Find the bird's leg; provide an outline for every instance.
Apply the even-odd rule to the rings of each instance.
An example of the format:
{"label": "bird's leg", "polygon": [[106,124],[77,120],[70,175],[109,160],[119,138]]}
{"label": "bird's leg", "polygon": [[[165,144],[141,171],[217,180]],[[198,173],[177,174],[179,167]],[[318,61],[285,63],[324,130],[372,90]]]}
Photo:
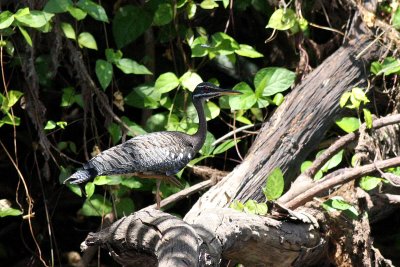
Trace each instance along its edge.
{"label": "bird's leg", "polygon": [[161,196],[160,189],[161,181],[162,180],[158,179],[156,181],[156,199],[157,207],[155,207],[159,210],[160,208]]}
{"label": "bird's leg", "polygon": [[175,177],[171,176],[158,174],[146,173],[135,173],[134,175],[140,178],[143,178],[147,179],[149,178],[156,179],[156,195],[157,209],[160,209],[161,195],[160,186],[162,181],[165,181],[169,183],[178,187],[182,188],[182,185]]}

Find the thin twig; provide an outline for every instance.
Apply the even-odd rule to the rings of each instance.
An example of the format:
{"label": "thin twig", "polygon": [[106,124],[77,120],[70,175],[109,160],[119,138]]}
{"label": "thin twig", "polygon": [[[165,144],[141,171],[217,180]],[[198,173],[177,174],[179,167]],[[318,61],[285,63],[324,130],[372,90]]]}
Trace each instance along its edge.
{"label": "thin twig", "polygon": [[[173,203],[188,197],[193,194],[197,192],[205,189],[212,186],[214,184],[212,180],[207,180],[202,182],[201,182],[190,187],[184,189],[179,192],[168,197],[164,199],[160,202],[160,208],[164,208],[169,205]],[[154,204],[149,206],[145,209],[151,208],[152,209],[156,208],[157,204]]]}
{"label": "thin twig", "polygon": [[31,235],[39,254],[39,257],[40,261],[45,265],[43,266],[48,266],[44,259],[43,260],[41,249],[37,240],[36,239],[33,228],[31,219],[34,217],[34,213],[32,213],[33,207],[33,201],[31,196],[30,195],[28,187],[25,179],[12,157],[2,142],[0,140],[0,144],[17,172],[23,184],[25,191],[26,195],[26,199],[28,206],[28,214],[24,216],[28,221],[29,226]]}
{"label": "thin twig", "polygon": [[214,146],[218,144],[223,142],[225,140],[231,136],[240,132],[247,129],[258,126],[262,125],[260,122],[259,124],[255,124],[247,125],[237,128],[229,132],[216,140],[212,143],[212,146]]}

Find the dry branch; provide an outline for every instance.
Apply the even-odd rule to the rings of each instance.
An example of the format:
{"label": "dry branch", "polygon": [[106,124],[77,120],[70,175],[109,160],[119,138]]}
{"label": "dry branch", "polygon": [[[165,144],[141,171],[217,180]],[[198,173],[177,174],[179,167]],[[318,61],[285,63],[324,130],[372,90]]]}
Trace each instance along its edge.
{"label": "dry branch", "polygon": [[400,166],[400,157],[396,157],[389,159],[375,162],[371,164],[353,168],[348,168],[344,169],[340,175],[331,174],[320,180],[314,183],[313,187],[302,193],[286,203],[285,205],[287,208],[294,209],[304,204],[309,201],[315,196],[324,191],[335,186],[348,182],[355,179],[369,174],[373,172],[377,171],[377,169],[387,168],[396,166]]}
{"label": "dry branch", "polygon": [[[350,143],[356,140],[361,132],[358,131],[356,132],[350,133],[342,137],[337,140],[316,159],[308,169],[297,178],[296,178],[289,191],[287,191],[279,200],[280,204],[284,204],[292,199],[313,186],[313,178],[315,175],[323,166],[329,159]],[[374,120],[372,125],[372,129],[378,129],[385,126],[396,124],[400,124],[400,114],[395,114]],[[365,123],[361,125],[360,129],[365,129],[366,125]]]}

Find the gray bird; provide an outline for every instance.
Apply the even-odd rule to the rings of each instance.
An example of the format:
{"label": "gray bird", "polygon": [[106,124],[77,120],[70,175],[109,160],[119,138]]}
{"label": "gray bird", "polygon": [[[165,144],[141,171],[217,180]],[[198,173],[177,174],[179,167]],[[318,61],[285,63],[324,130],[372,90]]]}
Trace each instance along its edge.
{"label": "gray bird", "polygon": [[109,175],[132,174],[139,177],[146,178],[157,178],[157,191],[156,196],[158,209],[160,206],[160,190],[159,192],[160,181],[165,179],[174,181],[173,175],[185,167],[201,148],[205,141],[207,130],[207,125],[203,105],[205,100],[223,95],[235,95],[241,93],[233,90],[222,89],[211,83],[204,82],[197,85],[192,95],[192,101],[197,111],[199,120],[199,127],[196,133],[192,135],[175,131],[168,131],[156,132],[134,137],[127,141],[119,145],[110,148],[102,152],[90,160],[80,169],[64,181],[73,184],[79,184],[101,175]]}

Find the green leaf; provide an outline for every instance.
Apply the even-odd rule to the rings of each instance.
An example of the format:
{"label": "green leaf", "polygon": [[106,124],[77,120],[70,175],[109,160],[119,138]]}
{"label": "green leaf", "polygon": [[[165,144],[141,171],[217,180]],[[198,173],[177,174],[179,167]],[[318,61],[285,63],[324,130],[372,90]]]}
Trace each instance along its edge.
{"label": "green leaf", "polygon": [[120,50],[116,50],[107,48],[105,51],[106,58],[108,62],[113,63],[115,63],[121,59],[122,59],[123,54]]}
{"label": "green leaf", "polygon": [[0,120],[0,127],[4,125],[5,124],[16,126],[19,126],[20,124],[20,118],[14,115],[14,117],[11,113],[7,112],[6,112],[5,116]]}
{"label": "green leaf", "polygon": [[256,94],[258,97],[263,96],[270,96],[280,92],[284,91],[290,87],[294,83],[295,77],[295,73],[284,68],[274,67],[270,67],[259,70],[255,76],[254,81],[254,85],[256,89]]}
{"label": "green leaf", "polygon": [[63,141],[57,143],[57,148],[61,151],[67,148],[68,144],[67,142]]}
{"label": "green leaf", "polygon": [[79,213],[85,216],[99,216],[99,217],[109,213],[112,211],[112,206],[111,202],[103,197],[102,195],[94,194],[93,196],[85,201]]}
{"label": "green leaf", "polygon": [[127,135],[132,136],[142,135],[147,133],[141,126],[134,122],[130,120],[126,116],[122,116],[121,119],[129,128],[130,131],[127,134]]}
{"label": "green leaf", "polygon": [[4,29],[9,27],[12,23],[14,20],[14,15],[9,11],[7,10],[0,13],[0,29]]}
{"label": "green leaf", "polygon": [[74,142],[70,141],[71,142],[68,142],[69,149],[75,154],[77,154],[77,151],[76,146]]}
{"label": "green leaf", "polygon": [[201,36],[196,38],[195,38],[192,44],[190,45],[191,49],[191,57],[203,57],[207,55],[208,53],[208,40],[206,36]]}
{"label": "green leaf", "polygon": [[240,49],[239,45],[233,38],[226,34],[222,32],[217,32],[211,36],[211,40],[212,40],[210,48],[208,48],[209,53],[212,53],[211,52],[215,55],[229,55],[234,54],[235,51]]}
{"label": "green leaf", "polygon": [[139,189],[143,187],[143,184],[139,181],[136,179],[132,177],[126,179],[123,179],[121,182],[122,185],[127,187],[131,189]]}
{"label": "green leaf", "polygon": [[373,74],[377,75],[382,68],[382,65],[377,61],[373,61],[375,62],[372,62],[370,69],[370,70]]}
{"label": "green leaf", "polygon": [[45,26],[51,19],[54,15],[54,14],[49,13],[41,11],[33,10],[29,12],[31,13],[21,16],[19,16],[15,15],[15,19],[20,22],[23,26],[35,28],[39,28]]}
{"label": "green leaf", "polygon": [[271,201],[277,199],[282,195],[284,188],[284,179],[283,174],[280,168],[275,168],[270,174],[267,178],[266,185],[262,189],[266,199]]}
{"label": "green leaf", "polygon": [[179,86],[179,80],[177,76],[174,73],[170,72],[166,72],[168,73],[164,73],[158,77],[155,83],[155,89],[160,91],[160,93],[166,93],[174,89]]}
{"label": "green leaf", "polygon": [[335,196],[321,204],[326,210],[331,212],[336,210],[340,211],[344,211],[346,215],[348,215],[350,218],[355,219],[359,216],[358,212],[352,205],[345,201],[342,197],[338,196]]}
{"label": "green leaf", "polygon": [[363,110],[364,118],[366,125],[368,129],[371,129],[373,125],[372,126],[373,121],[371,112],[368,109],[364,108]]}
{"label": "green leaf", "polygon": [[72,26],[71,24],[67,23],[61,23],[61,28],[65,36],[70,39],[76,40],[76,35],[75,31]]}
{"label": "green leaf", "polygon": [[[194,159],[190,161],[187,165],[188,166],[192,167],[203,160],[207,158],[209,158],[212,156],[208,155],[204,155],[206,156],[201,156]],[[182,170],[179,172],[183,172],[183,168]]]}
{"label": "green leaf", "polygon": [[263,57],[263,54],[260,53],[255,50],[252,46],[244,44],[240,44],[239,47],[241,47],[237,50],[235,50],[235,53],[241,56],[252,58],[258,58]]}
{"label": "green leaf", "polygon": [[13,209],[10,201],[6,199],[0,199],[0,218],[10,216],[18,216],[23,214],[24,213],[20,210],[14,208]]}
{"label": "green leaf", "polygon": [[146,75],[150,75],[152,74],[145,66],[140,64],[133,60],[128,58],[123,58],[121,59],[116,61],[115,64],[116,66],[126,74],[131,74]]}
{"label": "green leaf", "polygon": [[133,42],[149,28],[153,20],[152,16],[142,8],[131,5],[125,5],[127,6],[120,7],[117,11],[112,24],[113,28],[113,33],[116,44],[119,49]]}
{"label": "green leaf", "polygon": [[343,117],[343,118],[336,120],[335,123],[343,130],[348,133],[354,132],[355,131],[359,129],[360,123],[358,118],[354,117]]}
{"label": "green leaf", "polygon": [[[253,200],[249,199],[251,200],[247,200],[243,205],[242,203],[238,201],[239,204],[235,204],[230,206],[239,211],[243,211],[249,214],[254,214],[263,216],[267,214],[268,210],[268,207],[266,203],[258,203],[257,201]],[[232,204],[235,203],[234,201]]]}
{"label": "green leaf", "polygon": [[272,14],[266,27],[267,28],[272,28],[278,30],[287,30],[293,27],[297,22],[297,18],[295,13],[292,9],[286,8],[286,10],[284,9],[278,9]]}
{"label": "green leaf", "polygon": [[126,216],[134,212],[135,208],[134,201],[133,203],[132,199],[126,197],[118,200],[116,204],[116,208],[117,216],[120,217]]}
{"label": "green leaf", "polygon": [[101,5],[99,5],[96,3],[89,0],[80,0],[77,4],[77,6],[87,13],[90,16],[96,20],[106,22],[108,23],[109,21],[106,13],[104,9]]}
{"label": "green leaf", "polygon": [[81,48],[84,47],[95,50],[97,50],[97,44],[93,36],[93,35],[88,32],[83,32],[79,34],[78,39],[78,43]]}
{"label": "green leaf", "polygon": [[22,92],[15,90],[10,90],[8,93],[8,97],[6,98],[2,104],[2,109],[3,107],[6,111],[7,110],[16,104],[23,94]]}
{"label": "green leaf", "polygon": [[257,203],[258,205],[257,201],[251,199],[247,200],[244,204],[244,212],[251,214],[257,214]]}
{"label": "green leaf", "polygon": [[[325,163],[321,169],[322,172],[326,172],[331,169],[336,167],[337,166],[342,162],[344,150],[341,150],[336,154],[329,160]],[[324,151],[324,149],[317,154],[317,157]]]}
{"label": "green leaf", "polygon": [[153,115],[147,120],[145,129],[149,131],[150,132],[160,131],[164,130],[168,120],[167,114],[165,113],[158,113]]}
{"label": "green leaf", "polygon": [[13,43],[9,41],[5,41],[5,49],[8,55],[12,57],[14,56],[14,53],[15,49]]}
{"label": "green leaf", "polygon": [[256,214],[261,216],[265,216],[266,215],[268,211],[268,207],[266,203],[257,203],[256,206]]}
{"label": "green leaf", "polygon": [[110,134],[112,139],[113,145],[116,145],[120,140],[122,136],[122,132],[120,126],[115,123],[111,123],[108,127],[107,129]]}
{"label": "green leaf", "polygon": [[44,130],[51,130],[56,128],[56,123],[54,121],[50,120],[46,123],[46,124],[44,128]]}
{"label": "green leaf", "polygon": [[233,209],[240,212],[244,211],[244,204],[242,202],[238,200],[234,200],[230,205],[229,208]]}
{"label": "green leaf", "polygon": [[32,41],[28,33],[23,27],[19,26],[18,27],[18,28],[23,36],[27,43],[32,47]]}
{"label": "green leaf", "polygon": [[284,95],[280,93],[278,93],[274,95],[274,97],[272,101],[276,106],[279,106],[283,103],[284,99]]}
{"label": "green leaf", "polygon": [[95,69],[96,75],[98,79],[103,90],[105,90],[109,85],[111,83],[113,72],[112,64],[104,60],[100,59],[96,61],[96,65]]}
{"label": "green leaf", "polygon": [[77,21],[82,20],[86,17],[87,13],[84,11],[82,9],[71,6],[70,5],[67,9],[71,16],[73,16]]}
{"label": "green leaf", "polygon": [[200,154],[203,155],[207,155],[205,156],[211,155],[212,152],[214,148],[213,143],[214,143],[216,139],[215,139],[214,135],[209,132],[207,132],[206,139],[204,143],[204,144],[200,150]]}
{"label": "green leaf", "polygon": [[305,172],[305,171],[311,167],[312,163],[312,161],[304,161],[301,165],[301,173]]}
{"label": "green leaf", "polygon": [[195,15],[197,10],[197,6],[195,2],[191,1],[186,5],[186,12],[189,20],[193,19]]}
{"label": "green leaf", "polygon": [[264,116],[261,108],[251,108],[250,111],[252,114],[256,119],[257,120],[261,122],[264,122]]}
{"label": "green leaf", "polygon": [[230,0],[222,0],[223,5],[225,9],[229,6]]}
{"label": "green leaf", "polygon": [[205,110],[206,120],[210,120],[215,118],[219,116],[220,112],[220,110],[219,106],[214,103],[215,102],[209,101],[204,105]]}
{"label": "green leaf", "polygon": [[76,94],[74,88],[70,87],[68,87],[63,89],[63,94],[61,100],[60,106],[65,107],[71,106],[75,101]]}
{"label": "green leaf", "polygon": [[253,124],[250,120],[243,116],[237,116],[236,119],[237,121],[245,124],[249,125]]}
{"label": "green leaf", "polygon": [[204,0],[200,3],[200,7],[203,9],[213,9],[218,7],[219,5],[213,0]]}
{"label": "green leaf", "polygon": [[191,71],[187,71],[186,73],[181,76],[179,80],[182,86],[192,92],[193,92],[196,86],[203,81],[201,77],[196,73]]}
{"label": "green leaf", "polygon": [[223,153],[231,148],[235,146],[235,144],[240,142],[242,140],[238,139],[236,143],[234,139],[229,139],[231,140],[227,140],[221,144],[216,147],[212,154],[215,155]]}
{"label": "green leaf", "polygon": [[353,95],[355,99],[359,101],[365,103],[363,104],[370,102],[365,93],[361,88],[356,87],[355,86],[352,90],[351,94]]}
{"label": "green leaf", "polygon": [[400,30],[400,7],[398,6],[392,17],[392,24],[395,29]]}
{"label": "green leaf", "polygon": [[229,105],[231,109],[236,110],[247,110],[253,107],[254,105],[257,101],[257,99],[254,92],[247,83],[243,82],[240,82],[240,83],[234,86],[233,90],[236,90],[241,92],[243,94],[239,95],[234,95],[229,97]]}
{"label": "green leaf", "polygon": [[93,195],[95,190],[95,186],[93,182],[88,182],[85,186],[86,199],[87,198],[91,198]]}
{"label": "green leaf", "polygon": [[124,98],[125,105],[126,104],[134,107],[141,108],[147,108],[154,109],[159,107],[160,105],[159,101],[161,97],[161,93],[152,86],[148,85],[141,85],[136,87]]}
{"label": "green leaf", "polygon": [[393,57],[386,57],[382,63],[380,63],[377,61],[372,63],[371,66],[371,72],[372,72],[378,76],[379,75],[384,74],[382,75],[399,74],[400,72],[400,59],[397,59]]}
{"label": "green leaf", "polygon": [[124,179],[122,176],[115,175],[112,175],[108,176],[98,176],[94,179],[93,183],[96,185],[117,185],[121,184]]}
{"label": "green leaf", "polygon": [[[62,166],[60,166],[60,173],[58,179],[59,183],[62,184],[63,184],[68,177],[70,177],[71,173],[71,168],[69,167],[65,168]],[[69,184],[68,182],[67,186]]]}
{"label": "green leaf", "polygon": [[301,30],[303,32],[304,32],[306,35],[309,30],[309,24],[307,20],[303,17],[301,17],[298,19],[298,23]]}
{"label": "green leaf", "polygon": [[26,8],[22,8],[18,10],[17,11],[14,16],[16,17],[14,18],[21,17],[25,16],[31,13],[30,12],[30,11],[28,7],[24,7]]}
{"label": "green leaf", "polygon": [[70,0],[49,0],[46,4],[43,10],[43,11],[51,13],[62,13],[67,11],[69,6],[70,8],[72,5],[72,1]]}
{"label": "green leaf", "polygon": [[368,191],[369,191],[377,187],[382,182],[382,178],[380,178],[369,176],[365,176],[361,178],[359,182],[359,185],[363,190]]}
{"label": "green leaf", "polygon": [[165,25],[171,22],[173,18],[173,8],[171,4],[167,3],[163,3],[159,4],[157,9],[154,15],[153,22],[154,25],[156,26],[160,26]]}
{"label": "green leaf", "polygon": [[351,92],[346,92],[341,96],[340,101],[340,107],[343,108],[345,106],[349,99],[351,95]]}
{"label": "green leaf", "polygon": [[56,122],[56,125],[60,127],[61,129],[65,129],[66,125],[67,127],[67,122],[63,121],[60,121]]}

